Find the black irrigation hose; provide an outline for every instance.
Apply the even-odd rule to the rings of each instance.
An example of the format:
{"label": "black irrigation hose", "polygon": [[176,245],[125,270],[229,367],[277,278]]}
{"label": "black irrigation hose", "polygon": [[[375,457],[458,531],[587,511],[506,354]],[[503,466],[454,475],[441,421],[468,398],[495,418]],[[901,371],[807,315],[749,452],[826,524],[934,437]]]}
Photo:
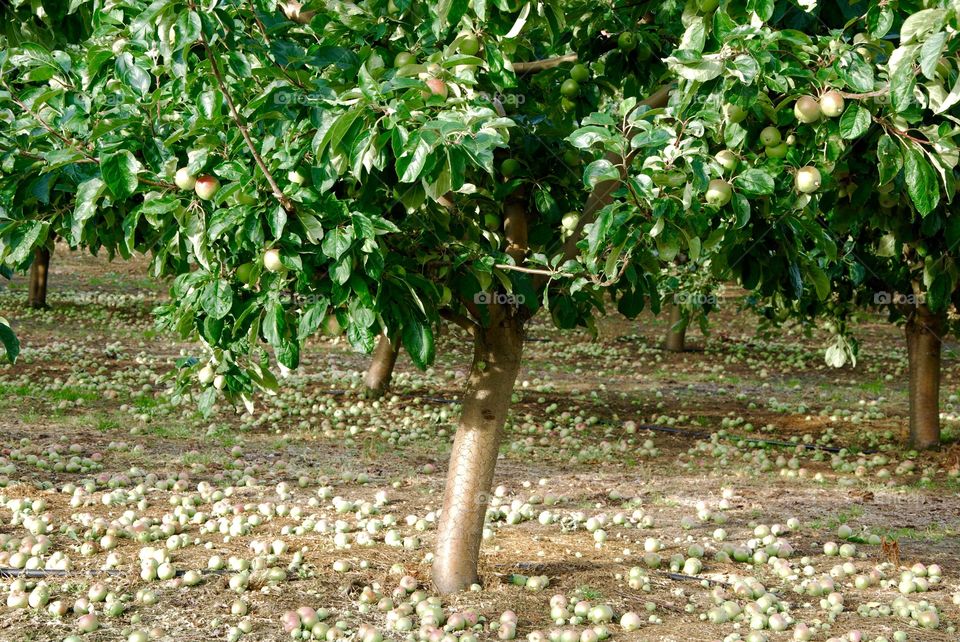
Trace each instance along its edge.
{"label": "black irrigation hose", "polygon": [[[111,569],[107,570],[77,570],[49,569],[19,569],[7,567],[0,567],[0,578],[22,577],[29,579],[51,577],[61,577],[77,575],[94,576],[98,575],[117,576],[129,575],[131,571]],[[203,575],[226,575],[232,571],[220,569],[216,570],[210,569],[205,569],[198,572]],[[181,577],[189,571],[177,570],[174,576]]]}

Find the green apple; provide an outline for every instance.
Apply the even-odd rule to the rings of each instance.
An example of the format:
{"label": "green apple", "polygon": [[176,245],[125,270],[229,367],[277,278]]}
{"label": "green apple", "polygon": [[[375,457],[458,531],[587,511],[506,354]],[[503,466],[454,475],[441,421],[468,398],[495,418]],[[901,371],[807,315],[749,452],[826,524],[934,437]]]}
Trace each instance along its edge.
{"label": "green apple", "polygon": [[570,99],[577,97],[580,89],[577,81],[571,78],[570,78],[561,83],[560,91],[563,97]]}
{"label": "green apple", "polygon": [[466,34],[461,36],[459,44],[459,52],[465,55],[474,56],[480,51],[480,41],[474,34]]}
{"label": "green apple", "polygon": [[780,132],[776,127],[768,126],[763,129],[760,133],[760,142],[766,147],[776,146],[781,143],[782,137]]}
{"label": "green apple", "polygon": [[253,285],[254,269],[254,263],[248,262],[238,266],[236,270],[236,276],[239,281],[248,285]]}
{"label": "green apple", "polygon": [[590,77],[590,72],[586,65],[579,63],[573,66],[569,72],[570,78],[578,83],[583,83],[589,81]]}
{"label": "green apple", "polygon": [[271,272],[278,272],[283,267],[280,253],[278,249],[273,248],[265,251],[263,258],[263,265],[265,269]]}
{"label": "green apple", "polygon": [[842,95],[833,89],[824,93],[821,97],[819,103],[822,114],[830,118],[834,118],[840,116],[844,112],[845,101]]}
{"label": "green apple", "polygon": [[765,147],[765,152],[768,157],[776,159],[784,159],[788,152],[789,146],[785,143],[781,142],[779,144]]}
{"label": "green apple", "polygon": [[807,166],[798,170],[795,180],[795,185],[798,191],[805,194],[809,194],[817,191],[821,185],[821,175],[818,169],[812,166]]}
{"label": "green apple", "polygon": [[796,102],[794,108],[794,113],[796,117],[801,123],[810,124],[817,122],[821,116],[821,110],[818,102],[813,96],[801,96]]}
{"label": "green apple", "polygon": [[715,179],[710,181],[706,193],[706,199],[707,203],[715,207],[722,207],[728,203],[732,197],[732,186],[727,181],[720,179]]}
{"label": "green apple", "polygon": [[729,103],[723,106],[723,111],[725,119],[728,123],[735,124],[742,122],[747,117],[747,112],[740,107],[731,103]]}
{"label": "green apple", "polygon": [[724,170],[731,172],[735,170],[739,164],[739,158],[733,151],[725,149],[720,151],[716,154],[715,159]]}
{"label": "green apple", "polygon": [[501,172],[505,178],[511,178],[515,176],[520,172],[521,166],[518,160],[511,158],[506,158],[501,164]]}
{"label": "green apple", "polygon": [[178,169],[175,175],[174,181],[178,188],[182,190],[193,190],[196,184],[196,179],[186,167],[183,167]]}
{"label": "green apple", "polygon": [[411,64],[415,63],[415,59],[414,55],[406,51],[402,51],[395,55],[394,62],[394,67],[399,68]]}

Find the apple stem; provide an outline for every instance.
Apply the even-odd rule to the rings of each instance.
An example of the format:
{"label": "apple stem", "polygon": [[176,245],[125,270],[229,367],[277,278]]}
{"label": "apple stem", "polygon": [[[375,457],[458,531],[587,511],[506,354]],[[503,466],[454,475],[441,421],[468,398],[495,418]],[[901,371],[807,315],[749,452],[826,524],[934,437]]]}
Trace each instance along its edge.
{"label": "apple stem", "polygon": [[210,61],[213,74],[225,98],[232,118],[236,124],[246,144],[253,156],[256,163],[263,173],[271,189],[273,195],[287,212],[292,212],[294,208],[292,203],[282,191],[257,150],[243,118],[238,111],[227,87],[213,51],[205,40],[200,40]]}

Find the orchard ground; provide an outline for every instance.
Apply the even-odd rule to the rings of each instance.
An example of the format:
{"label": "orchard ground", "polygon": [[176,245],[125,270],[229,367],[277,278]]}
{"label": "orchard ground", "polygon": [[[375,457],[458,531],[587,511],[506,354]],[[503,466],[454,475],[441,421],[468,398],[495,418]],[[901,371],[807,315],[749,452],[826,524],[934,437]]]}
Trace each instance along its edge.
{"label": "orchard ground", "polygon": [[[794,548],[793,565],[806,555],[817,579],[846,560],[824,555],[825,542],[840,542],[838,526],[848,524],[860,541],[872,534],[898,541],[902,565],[939,563],[944,578],[910,600],[927,600],[940,610],[940,629],[924,631],[897,615],[866,617],[857,607],[896,598],[899,575],[880,546],[858,541],[852,562],[860,574],[877,567],[891,584],[855,589],[852,576],[834,580],[846,606],[824,638],[860,628],[867,639],[904,629],[912,640],[957,640],[960,612],[952,597],[960,591],[960,374],[956,345],[948,345],[944,361],[944,445],[940,452],[907,458],[898,444],[907,427],[906,352],[901,330],[878,319],[858,327],[862,353],[857,367],[835,370],[823,365],[827,334],[778,331],[760,338],[754,318],[728,290],[706,340],[691,329],[686,354],[661,351],[667,321],[645,315],[635,324],[612,314],[600,322],[600,340],[538,324],[531,329],[496,479],[496,503],[510,516],[492,522],[480,558],[484,589],[445,599],[445,609],[473,609],[493,623],[509,608],[518,614],[517,637],[551,629],[549,598],[556,593],[614,607],[613,638],[650,641],[723,639],[735,625],[705,621],[699,616],[713,606],[712,588],[668,573],[671,556],[699,543],[706,549],[701,578],[729,582],[732,575],[752,576],[790,605],[790,615],[809,624],[828,615],[819,598],[793,592],[804,578],[780,579],[770,565],[714,560],[724,543],[743,548],[759,525],[801,523],[782,538]],[[160,598],[154,606],[131,599],[117,618],[100,613],[98,629],[83,640],[119,640],[132,629],[160,629],[167,640],[221,640],[245,618],[253,628],[242,640],[284,640],[280,614],[301,606],[324,607],[354,630],[362,621],[378,626],[386,639],[402,639],[374,604],[360,614],[364,586],[389,596],[405,573],[427,588],[434,516],[440,507],[458,395],[469,364],[470,345],[458,328],[444,332],[434,368],[421,374],[401,355],[390,396],[377,403],[361,401],[358,391],[367,360],[338,339],[314,341],[276,399],[258,398],[256,421],[225,407],[209,420],[168,403],[164,377],[182,352],[203,356],[199,348],[155,332],[149,310],[166,292],[143,277],[147,266],[85,257],[59,247],[52,260],[48,312],[28,310],[23,277],[0,295],[0,309],[13,321],[24,348],[19,364],[1,367],[3,497],[0,566],[8,566],[26,529],[14,520],[10,499],[45,499],[51,519],[50,550],[68,555],[75,571],[102,569],[112,552],[120,575],[50,577],[51,598],[72,607],[94,581],[128,597],[147,587]],[[249,616],[232,616],[228,575],[206,575],[197,587],[140,579],[139,549],[165,544],[120,537],[116,549],[79,552],[93,519],[116,520],[124,513],[160,520],[203,482],[234,490],[227,502],[271,515],[247,533],[229,538],[190,522],[182,530],[191,540],[170,552],[176,570],[205,569],[211,556],[255,558],[252,543],[282,540],[290,547],[271,563],[286,569],[294,551],[304,548],[303,563],[276,586],[254,578],[242,596],[250,605]],[[77,632],[77,615],[5,607],[0,610],[0,640],[59,640]],[[398,525],[373,528],[372,544],[336,548],[334,522],[358,527],[357,511],[337,512],[332,498],[374,503],[380,490],[387,496],[376,517],[396,516]],[[833,466],[830,452],[743,441],[743,437],[853,449]],[[143,505],[131,494],[147,473],[182,482],[169,490],[148,484]],[[648,569],[643,558],[648,537],[662,542],[663,568]],[[511,574],[549,577],[549,587],[535,592],[513,584]],[[309,517],[327,520],[328,530],[299,535],[288,532]],[[615,622],[632,609],[645,621],[639,630],[625,633]],[[53,466],[74,456],[86,471],[55,472]],[[383,542],[391,527],[405,540],[407,548]],[[278,504],[302,510],[300,519],[275,514]],[[631,568],[644,568],[638,588],[627,585]],[[789,632],[766,632],[770,640],[792,640]],[[350,571],[334,572],[334,561],[349,561]],[[203,500],[196,509],[211,516],[212,502]],[[66,483],[81,486],[77,495],[61,492]],[[93,493],[81,488],[91,478],[97,482]],[[408,514],[426,521],[408,525]]]}

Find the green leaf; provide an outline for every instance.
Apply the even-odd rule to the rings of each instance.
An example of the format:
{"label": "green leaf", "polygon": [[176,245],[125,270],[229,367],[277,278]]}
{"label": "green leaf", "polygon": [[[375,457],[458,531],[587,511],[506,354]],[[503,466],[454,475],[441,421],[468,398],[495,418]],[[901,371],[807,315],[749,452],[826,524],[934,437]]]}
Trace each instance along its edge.
{"label": "green leaf", "polygon": [[583,179],[585,185],[590,188],[594,187],[599,183],[605,181],[617,181],[621,180],[621,174],[619,169],[612,164],[609,160],[603,159],[599,159],[589,164],[585,171]]}
{"label": "green leaf", "polygon": [[602,127],[592,125],[578,128],[565,139],[578,149],[587,149],[598,143],[608,144],[616,140],[616,136],[606,129]]}
{"label": "green leaf", "polygon": [[138,173],[142,166],[129,150],[122,150],[103,157],[100,163],[101,174],[107,186],[117,200],[125,199],[136,191],[138,184]]}
{"label": "green leaf", "polygon": [[921,151],[914,148],[906,149],[904,160],[904,180],[911,198],[921,216],[925,216],[934,210],[939,202],[940,196],[938,183],[935,171],[931,165],[926,159]]}
{"label": "green leaf", "polygon": [[78,185],[76,195],[76,204],[71,223],[71,245],[77,246],[81,240],[84,223],[95,215],[97,208],[97,203],[105,188],[105,183],[99,178],[92,178]]}
{"label": "green leaf", "polygon": [[808,266],[809,274],[813,282],[817,297],[821,301],[825,301],[830,296],[831,290],[830,280],[826,273],[818,266],[812,264]]}
{"label": "green leaf", "polygon": [[320,300],[310,305],[301,315],[298,327],[298,338],[302,340],[310,336],[316,332],[326,317],[329,304],[326,298],[321,298]]}
{"label": "green leaf", "polygon": [[922,46],[920,52],[920,69],[924,76],[930,80],[934,80],[936,76],[936,69],[943,53],[944,48],[948,39],[948,35],[945,31],[940,31],[930,37]]}
{"label": "green leaf", "polygon": [[877,148],[877,153],[879,173],[879,182],[881,185],[893,180],[903,167],[903,158],[900,148],[894,140],[887,134],[883,134],[878,141]]}
{"label": "green leaf", "polygon": [[284,228],[287,222],[287,213],[283,206],[278,205],[278,206],[267,213],[267,222],[274,239],[280,239],[282,236]]}
{"label": "green leaf", "polygon": [[730,203],[736,217],[735,224],[735,229],[741,229],[746,226],[750,219],[751,211],[750,201],[742,193],[735,192]]}
{"label": "green leaf", "polygon": [[115,64],[117,73],[121,81],[138,93],[141,97],[145,97],[149,91],[151,82],[151,76],[147,71],[136,65],[132,55],[128,52],[123,52],[117,59]]}
{"label": "green leaf", "polygon": [[723,64],[717,56],[708,56],[696,61],[688,62],[682,62],[675,57],[667,58],[665,61],[673,72],[688,80],[704,83],[719,77],[723,72],[724,68]]}
{"label": "green leaf", "polygon": [[733,181],[734,186],[744,194],[754,196],[773,194],[775,187],[774,177],[764,170],[760,169],[748,169],[736,177]]}
{"label": "green leaf", "polygon": [[927,289],[927,301],[930,307],[934,311],[941,311],[947,309],[950,303],[950,297],[955,288],[955,284],[949,273],[941,271],[936,273]]}
{"label": "green leaf", "polygon": [[286,330],[286,320],[283,306],[278,302],[274,301],[265,306],[263,320],[261,328],[264,339],[276,350],[281,346]]}
{"label": "green leaf", "polygon": [[4,345],[7,360],[11,363],[15,363],[20,353],[20,342],[8,324],[6,319],[0,318],[0,341]]}
{"label": "green leaf", "polygon": [[15,266],[22,263],[32,256],[36,246],[45,241],[48,224],[37,220],[25,220],[15,226],[9,240],[9,253],[6,258],[6,262]]}
{"label": "green leaf", "polygon": [[835,66],[838,73],[850,90],[857,92],[869,92],[874,90],[874,83],[875,81],[873,67],[854,52],[845,52]]}
{"label": "green leaf", "polygon": [[914,68],[918,46],[903,47],[895,51],[890,60],[890,87],[891,107],[900,114],[910,108],[914,103],[914,91],[916,84],[916,75]]}
{"label": "green leaf", "polygon": [[325,255],[334,260],[339,260],[350,248],[354,240],[354,231],[352,226],[350,227],[339,227],[329,230],[325,236],[321,245],[322,250]]}
{"label": "green leaf", "polygon": [[409,183],[418,179],[426,164],[428,158],[432,149],[431,145],[421,137],[416,137],[416,145],[412,150],[408,148],[406,152],[396,160],[395,169],[400,181],[405,183]]}
{"label": "green leaf", "polygon": [[233,292],[229,282],[223,279],[217,279],[212,281],[205,286],[201,296],[201,303],[204,311],[214,319],[223,319],[228,315],[232,307],[233,301]]}
{"label": "green leaf", "polygon": [[402,341],[404,348],[416,366],[422,370],[427,368],[434,360],[434,339],[430,326],[412,318],[402,325]]}
{"label": "green leaf", "polygon": [[944,25],[949,12],[945,9],[926,9],[911,14],[904,21],[900,31],[901,46],[910,44],[923,39],[926,35],[940,30]]}
{"label": "green leaf", "polygon": [[840,119],[839,124],[840,133],[843,138],[850,140],[860,137],[868,130],[872,121],[869,110],[859,105],[857,102],[850,103]]}

